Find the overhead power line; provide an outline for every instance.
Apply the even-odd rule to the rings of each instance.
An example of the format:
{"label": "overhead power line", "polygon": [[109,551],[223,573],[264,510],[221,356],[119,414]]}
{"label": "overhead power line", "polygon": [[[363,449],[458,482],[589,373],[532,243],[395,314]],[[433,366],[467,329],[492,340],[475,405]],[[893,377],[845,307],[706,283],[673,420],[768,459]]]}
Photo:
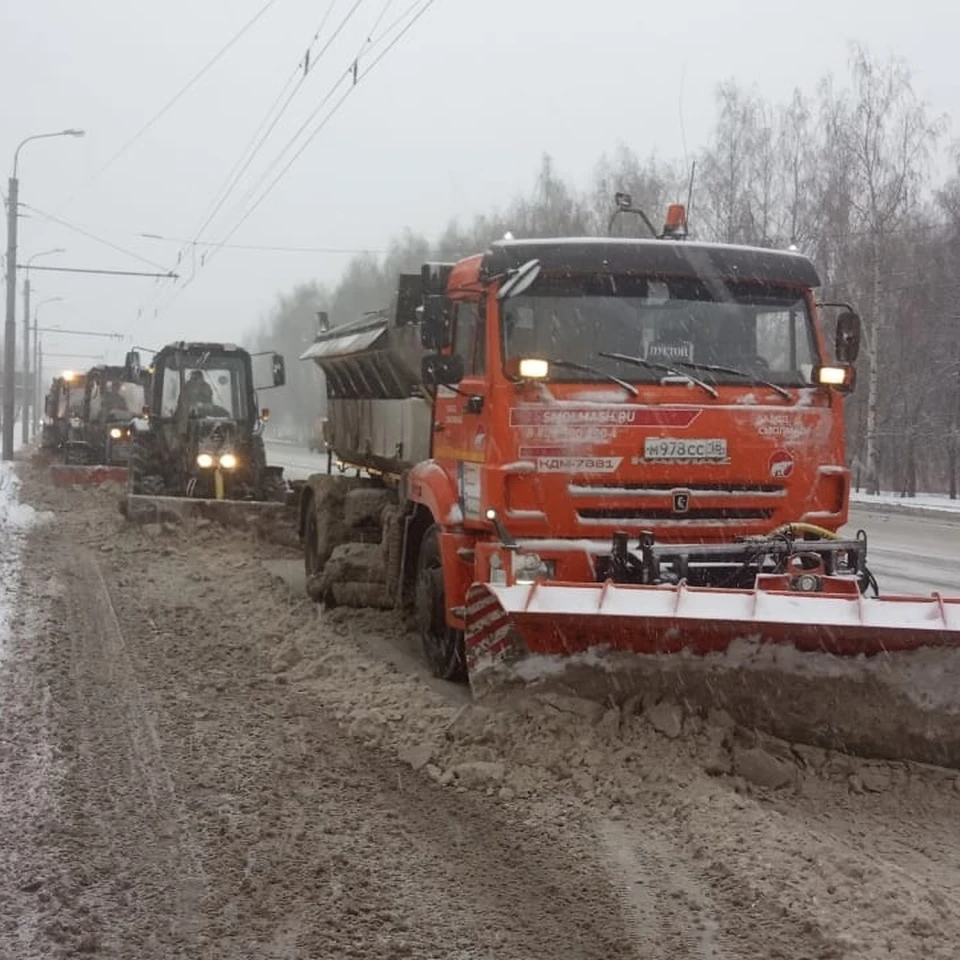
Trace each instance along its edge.
{"label": "overhead power line", "polygon": [[275,4],[278,0],[266,0],[257,13],[244,24],[196,74],[112,155],[84,185],[59,206],[57,213],[62,211],[100,179],[101,176],[143,136],[202,79],[243,36],[250,31]]}
{"label": "overhead power line", "polygon": [[22,207],[32,211],[46,220],[51,221],[91,240],[139,261],[144,264],[169,273],[164,265],[150,260],[132,251],[96,235],[89,231],[28,204],[21,203]]}
{"label": "overhead power line", "polygon": [[[222,249],[269,195],[297,160],[330,121],[359,83],[370,74],[437,0],[426,0],[414,11],[416,1],[376,40],[368,36],[363,45],[377,46],[404,19],[409,18],[408,22],[363,71],[358,70],[359,53],[351,62],[348,68],[332,86],[316,109],[274,160],[272,167],[283,157],[340,86],[350,77],[353,81],[274,178],[224,237],[204,255],[202,266],[208,265],[211,259]],[[196,269],[181,285],[172,291],[162,308],[168,308],[192,283],[198,274]],[[256,187],[266,178],[262,175]]]}
{"label": "overhead power line", "polygon": [[[309,48],[294,72],[295,85],[278,110],[277,106],[287,92],[291,80],[286,82],[281,92],[271,106],[218,192],[218,199],[199,227],[193,233],[194,241],[200,236],[220,211],[239,181],[254,161],[270,135],[280,121],[308,75],[320,61],[323,55],[348,23],[364,0],[355,0],[354,4],[315,57],[311,59]],[[316,40],[333,6],[331,2],[320,26],[314,34]]]}
{"label": "overhead power line", "polygon": [[[352,68],[353,82],[323,118],[267,187],[237,223],[207,257],[207,262],[218,250],[224,246],[265,200],[293,165],[327,125],[362,79],[367,77],[437,0],[426,0],[423,5],[384,50],[378,54],[366,69],[357,73],[355,60]],[[336,89],[344,78],[340,79],[331,90]]]}
{"label": "overhead power line", "polygon": [[[191,234],[193,240],[184,242],[176,257],[176,264],[179,265],[193,242],[195,250],[195,243],[220,211],[262,148],[308,76],[313,70],[356,12],[363,0],[354,0],[353,4],[316,55],[312,55],[312,47],[319,39],[337,1],[330,0],[319,25],[314,32],[304,54],[297,61],[296,68],[286,81],[241,154],[216,193],[212,208],[204,216],[202,223]],[[140,309],[139,313],[162,300],[167,288],[159,286]]]}
{"label": "overhead power line", "polygon": [[263,252],[294,253],[300,254],[305,253],[340,255],[355,255],[369,253],[385,253],[385,249],[373,248],[312,247],[306,246],[237,244],[221,244],[211,241],[190,241],[179,238],[169,238],[151,234],[150,238],[164,242],[183,244],[190,246],[207,247],[221,246],[227,249]]}

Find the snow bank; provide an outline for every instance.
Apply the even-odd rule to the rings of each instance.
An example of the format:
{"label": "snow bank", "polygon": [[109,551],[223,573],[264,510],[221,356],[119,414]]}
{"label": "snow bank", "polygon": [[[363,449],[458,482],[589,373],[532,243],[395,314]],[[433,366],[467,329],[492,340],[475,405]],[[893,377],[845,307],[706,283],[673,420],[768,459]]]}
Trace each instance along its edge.
{"label": "snow bank", "polygon": [[19,480],[14,471],[12,462],[0,462],[0,533],[5,541],[9,532],[22,532],[28,529],[41,519],[50,515],[38,513],[32,506],[19,502]]}
{"label": "snow bank", "polygon": [[890,492],[885,492],[878,495],[873,495],[862,492],[850,492],[851,503],[866,506],[872,505],[901,508],[905,510],[934,510],[960,513],[960,500],[950,500],[948,496],[944,494],[921,493],[913,497],[902,497],[898,494]]}

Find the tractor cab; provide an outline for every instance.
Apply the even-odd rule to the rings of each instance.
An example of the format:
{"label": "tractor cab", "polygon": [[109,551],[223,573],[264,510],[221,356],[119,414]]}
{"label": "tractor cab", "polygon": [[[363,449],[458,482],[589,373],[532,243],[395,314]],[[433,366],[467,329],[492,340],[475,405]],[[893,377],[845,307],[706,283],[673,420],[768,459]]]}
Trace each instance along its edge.
{"label": "tractor cab", "polygon": [[145,402],[143,379],[126,364],[122,366],[99,365],[87,370],[78,425],[72,432],[66,448],[66,457],[69,462],[100,464],[125,465],[129,457],[132,419],[140,414]]}
{"label": "tractor cab", "polygon": [[[283,385],[285,381],[283,358],[279,354],[254,355],[233,344],[176,342],[163,348],[154,357],[145,419],[137,420],[142,459],[131,482],[142,487],[138,492],[212,498],[271,499],[267,486],[283,486],[278,472],[267,467],[261,429],[270,412],[259,408],[257,390]],[[268,355],[273,363],[268,383],[255,384],[253,360]]]}
{"label": "tractor cab", "polygon": [[49,452],[58,452],[65,451],[68,443],[81,425],[82,421],[86,379],[85,375],[70,371],[64,371],[60,376],[53,379],[50,392],[46,395],[42,428],[41,448]]}

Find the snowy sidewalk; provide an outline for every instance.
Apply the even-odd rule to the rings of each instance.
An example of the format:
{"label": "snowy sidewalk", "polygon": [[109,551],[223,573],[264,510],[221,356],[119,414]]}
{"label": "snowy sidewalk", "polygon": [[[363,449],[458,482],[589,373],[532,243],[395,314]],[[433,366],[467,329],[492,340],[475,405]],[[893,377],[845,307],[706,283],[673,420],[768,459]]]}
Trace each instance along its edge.
{"label": "snowy sidewalk", "polygon": [[960,500],[952,500],[945,494],[920,493],[913,497],[902,497],[897,493],[886,492],[875,495],[870,495],[863,492],[851,492],[851,505],[899,512],[954,513],[960,515]]}

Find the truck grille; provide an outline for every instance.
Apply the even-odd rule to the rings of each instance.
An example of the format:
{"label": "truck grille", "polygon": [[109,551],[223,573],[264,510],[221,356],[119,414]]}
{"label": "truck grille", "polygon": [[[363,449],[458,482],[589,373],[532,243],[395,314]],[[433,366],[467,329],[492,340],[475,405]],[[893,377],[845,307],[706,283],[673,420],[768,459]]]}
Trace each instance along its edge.
{"label": "truck grille", "polygon": [[[787,496],[783,485],[768,484],[697,483],[685,485],[681,483],[628,483],[611,481],[607,483],[569,484],[568,489],[575,503],[579,522],[606,525],[629,523],[663,523],[680,526],[706,522],[733,523],[744,521],[768,521],[776,515],[776,501]],[[671,500],[676,491],[690,494],[689,508],[683,511],[674,510]]]}
{"label": "truck grille", "polygon": [[592,497],[621,498],[625,499],[668,496],[675,490],[685,490],[693,496],[712,497],[783,498],[786,494],[785,487],[774,484],[730,484],[726,483],[704,484],[663,483],[659,484],[641,483],[626,483],[613,481],[609,483],[571,484],[567,486],[572,497]]}
{"label": "truck grille", "polygon": [[718,507],[692,508],[680,514],[669,508],[653,508],[607,507],[580,509],[576,512],[580,521],[610,524],[627,521],[669,521],[675,523],[688,523],[705,521],[768,520],[774,516],[775,509],[758,508]]}

